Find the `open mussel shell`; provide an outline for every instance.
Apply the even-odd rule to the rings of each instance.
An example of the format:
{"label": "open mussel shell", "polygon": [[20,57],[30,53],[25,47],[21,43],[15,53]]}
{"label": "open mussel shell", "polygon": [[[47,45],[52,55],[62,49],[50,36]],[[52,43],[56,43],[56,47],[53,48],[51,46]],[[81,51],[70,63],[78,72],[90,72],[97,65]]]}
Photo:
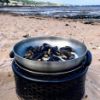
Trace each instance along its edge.
{"label": "open mussel shell", "polygon": [[33,56],[33,52],[29,47],[29,50],[27,50],[24,56],[27,60],[28,59],[32,60]]}
{"label": "open mussel shell", "polygon": [[45,55],[42,53],[38,53],[33,57],[33,60],[43,59],[41,58]]}
{"label": "open mussel shell", "polygon": [[44,44],[40,46],[40,50],[43,51],[41,52],[48,51],[48,49],[52,48],[50,47],[52,46],[46,43],[44,43]]}
{"label": "open mussel shell", "polygon": [[53,47],[51,49],[51,54],[53,54],[57,56],[59,51],[57,46]]}
{"label": "open mussel shell", "polygon": [[68,58],[70,59],[68,60],[75,59],[75,55],[74,54],[70,54],[72,55]]}

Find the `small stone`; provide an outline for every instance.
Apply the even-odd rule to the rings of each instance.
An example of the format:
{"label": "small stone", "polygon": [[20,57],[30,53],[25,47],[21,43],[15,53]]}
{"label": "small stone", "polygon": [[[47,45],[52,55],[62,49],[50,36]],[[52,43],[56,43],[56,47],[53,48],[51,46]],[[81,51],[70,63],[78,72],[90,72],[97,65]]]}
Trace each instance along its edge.
{"label": "small stone", "polygon": [[100,61],[100,59],[97,60]]}
{"label": "small stone", "polygon": [[96,50],[96,47],[91,48],[94,50]]}
{"label": "small stone", "polygon": [[88,98],[88,95],[86,93],[85,98]]}
{"label": "small stone", "polygon": [[69,26],[69,24],[65,24],[65,26]]}
{"label": "small stone", "polygon": [[90,42],[91,45],[94,43]]}
{"label": "small stone", "polygon": [[45,42],[42,46],[43,50],[42,48],[43,51],[48,51],[48,49],[51,49],[51,45],[50,45],[46,43]]}
{"label": "small stone", "polygon": [[38,32],[38,30],[35,30],[35,32]]}
{"label": "small stone", "polygon": [[25,38],[28,38],[29,36],[29,34],[27,34],[22,36]]}
{"label": "small stone", "polygon": [[11,73],[8,73],[8,77],[11,77]]}
{"label": "small stone", "polygon": [[76,28],[76,26],[72,26],[75,28]]}

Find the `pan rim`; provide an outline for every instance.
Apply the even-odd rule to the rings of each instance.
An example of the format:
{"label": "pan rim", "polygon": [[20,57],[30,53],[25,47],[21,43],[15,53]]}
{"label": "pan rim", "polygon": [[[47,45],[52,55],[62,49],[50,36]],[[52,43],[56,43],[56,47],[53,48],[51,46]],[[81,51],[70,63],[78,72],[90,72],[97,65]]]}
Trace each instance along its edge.
{"label": "pan rim", "polygon": [[[24,60],[35,62],[41,62],[43,64],[47,63],[45,64],[50,63],[55,63],[56,64],[61,63],[65,63],[76,60],[85,56],[87,52],[88,51],[86,46],[84,46],[86,45],[81,42],[75,39],[68,39],[64,37],[54,36],[43,36],[45,37],[41,36],[37,36],[39,37],[32,37],[25,39],[22,40],[16,43],[13,48],[13,51],[15,55],[16,56]],[[75,41],[82,44],[85,48],[85,52],[80,56],[77,58],[65,61],[58,61],[60,62],[56,61],[52,61],[46,62],[48,61],[42,61],[30,60],[23,57],[19,55],[15,52],[16,50],[15,49],[18,44],[22,42],[24,42],[28,40],[34,39],[38,39],[36,38],[45,39],[55,38],[63,40],[67,41],[65,40],[70,41]]]}

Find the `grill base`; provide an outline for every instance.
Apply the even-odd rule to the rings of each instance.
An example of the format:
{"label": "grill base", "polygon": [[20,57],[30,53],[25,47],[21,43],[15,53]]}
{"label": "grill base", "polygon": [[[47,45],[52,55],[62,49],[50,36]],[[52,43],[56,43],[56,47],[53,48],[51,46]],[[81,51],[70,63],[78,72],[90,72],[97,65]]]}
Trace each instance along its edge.
{"label": "grill base", "polygon": [[[12,67],[14,72],[16,85],[16,92],[19,97],[20,100],[81,100],[84,94],[85,90],[85,82],[86,74],[88,67],[83,67],[85,66],[81,65],[82,67],[76,71],[72,72],[68,74],[68,73],[61,76],[62,75],[52,76],[53,77],[42,75],[42,76],[31,74],[21,69],[13,62]],[[46,79],[44,78],[45,76],[46,78]]]}

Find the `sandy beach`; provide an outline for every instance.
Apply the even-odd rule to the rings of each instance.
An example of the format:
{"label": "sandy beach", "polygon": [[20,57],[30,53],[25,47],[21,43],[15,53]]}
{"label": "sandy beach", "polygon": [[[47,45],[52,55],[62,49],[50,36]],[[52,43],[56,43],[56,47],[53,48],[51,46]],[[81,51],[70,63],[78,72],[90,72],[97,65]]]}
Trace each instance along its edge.
{"label": "sandy beach", "polygon": [[9,14],[0,14],[0,100],[18,100],[18,99],[15,92],[15,87],[12,69],[11,66],[11,64],[13,59],[9,58],[9,54],[12,49],[14,45],[14,44],[23,39],[24,39],[25,36],[28,35],[32,37],[41,36],[57,36],[76,39],[85,43],[88,49],[92,52],[93,58],[92,64],[90,66],[87,75],[86,84],[85,89],[86,87],[86,91],[85,95],[88,95],[82,100],[100,100],[100,58],[100,23],[96,22],[95,22],[91,24],[87,24],[82,20],[61,19],[45,18],[41,17],[17,16],[13,16]]}

